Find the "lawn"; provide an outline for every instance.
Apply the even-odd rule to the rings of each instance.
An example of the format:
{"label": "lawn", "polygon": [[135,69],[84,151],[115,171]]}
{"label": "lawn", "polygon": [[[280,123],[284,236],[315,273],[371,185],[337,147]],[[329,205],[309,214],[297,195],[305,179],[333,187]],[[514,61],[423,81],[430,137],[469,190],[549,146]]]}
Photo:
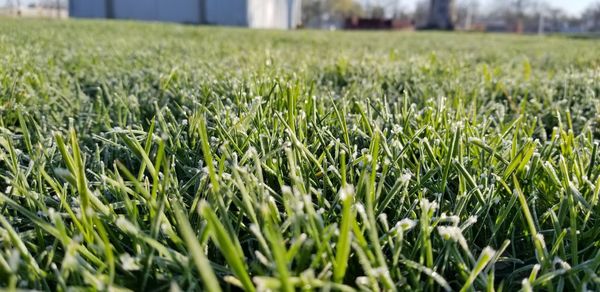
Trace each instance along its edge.
{"label": "lawn", "polygon": [[382,290],[543,291],[600,290],[600,152],[600,41],[551,36],[544,37],[462,33],[269,31],[127,22],[16,20],[0,19],[0,287],[45,290],[80,288],[91,290],[282,290],[378,291]]}

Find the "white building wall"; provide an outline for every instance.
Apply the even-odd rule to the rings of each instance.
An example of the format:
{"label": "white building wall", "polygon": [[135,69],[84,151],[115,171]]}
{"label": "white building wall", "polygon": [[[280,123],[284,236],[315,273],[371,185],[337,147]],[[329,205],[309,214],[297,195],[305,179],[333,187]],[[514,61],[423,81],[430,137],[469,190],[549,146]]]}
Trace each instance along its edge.
{"label": "white building wall", "polygon": [[288,0],[275,0],[276,12],[274,19],[274,24],[273,28],[284,29],[288,28],[288,15],[289,13]]}
{"label": "white building wall", "polygon": [[301,0],[248,0],[248,26],[252,28],[268,28],[285,29],[297,27],[301,21]]}
{"label": "white building wall", "polygon": [[248,21],[248,26],[254,28],[272,28],[277,26],[275,19],[277,14],[277,0],[248,0],[248,9],[247,13]]}

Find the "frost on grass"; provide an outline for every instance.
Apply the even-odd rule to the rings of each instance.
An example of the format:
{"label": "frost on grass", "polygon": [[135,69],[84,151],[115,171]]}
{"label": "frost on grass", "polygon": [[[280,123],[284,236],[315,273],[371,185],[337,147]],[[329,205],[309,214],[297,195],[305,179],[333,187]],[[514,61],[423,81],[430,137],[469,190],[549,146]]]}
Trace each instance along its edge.
{"label": "frost on grass", "polygon": [[597,274],[598,194],[600,189],[598,101],[599,83],[598,42],[563,38],[537,38],[467,34],[397,34],[252,31],[159,24],[30,21],[0,20],[0,266],[0,286],[11,290],[79,290],[284,291],[394,291],[418,290],[509,291],[600,290]]}

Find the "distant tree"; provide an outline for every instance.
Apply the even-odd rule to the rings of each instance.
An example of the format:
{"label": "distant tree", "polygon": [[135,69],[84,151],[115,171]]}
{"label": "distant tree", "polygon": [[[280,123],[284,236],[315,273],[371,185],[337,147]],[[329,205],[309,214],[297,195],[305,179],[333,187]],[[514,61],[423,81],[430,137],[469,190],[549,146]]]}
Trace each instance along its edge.
{"label": "distant tree", "polygon": [[471,29],[473,22],[477,19],[479,11],[479,0],[462,0],[457,2],[455,6],[455,10],[457,25],[462,28],[467,30]]}
{"label": "distant tree", "polygon": [[510,30],[520,33],[526,31],[537,31],[538,17],[535,12],[536,4],[544,1],[535,2],[532,0],[511,0],[507,1],[494,1],[491,8],[490,18],[500,19],[506,22]]}
{"label": "distant tree", "polygon": [[303,0],[302,3],[302,23],[305,24],[314,23],[319,26],[321,18],[324,11],[324,7],[322,1],[318,0]]}
{"label": "distant tree", "polygon": [[599,1],[592,4],[587,8],[582,17],[583,22],[584,21],[586,28],[590,31],[596,32],[600,32],[600,1]]}
{"label": "distant tree", "polygon": [[421,0],[417,2],[416,8],[414,14],[414,20],[417,27],[422,27],[426,25],[427,23],[429,13],[429,9],[430,5],[429,0]]}
{"label": "distant tree", "polygon": [[455,0],[431,0],[429,7],[428,19],[427,23],[426,28],[431,29],[453,30],[455,25]]}
{"label": "distant tree", "polygon": [[512,0],[511,6],[513,11],[512,16],[515,27],[514,28],[517,33],[521,33],[525,31],[525,23],[527,15],[527,10],[532,7],[532,0]]}
{"label": "distant tree", "polygon": [[395,19],[409,20],[413,20],[414,18],[414,11],[410,11],[410,9],[406,7],[405,3],[404,2],[406,1],[398,0],[389,0],[388,5],[388,10],[391,11],[391,16]]}
{"label": "distant tree", "polygon": [[553,31],[560,31],[569,18],[566,12],[562,9],[552,7],[554,8],[549,8],[547,12],[547,18],[550,25],[550,29]]}
{"label": "distant tree", "polygon": [[67,7],[67,1],[63,0],[39,0],[37,6],[40,7],[48,9],[66,9]]}
{"label": "distant tree", "polygon": [[324,19],[344,19],[353,16],[359,16],[363,13],[361,5],[353,0],[304,0],[302,3],[302,11],[303,23],[310,23],[319,26]]}
{"label": "distant tree", "polygon": [[381,6],[377,5],[377,6],[372,7],[370,13],[372,18],[378,19],[382,19],[385,18],[385,8]]}
{"label": "distant tree", "polygon": [[325,0],[324,2],[328,3],[330,11],[337,16],[346,17],[357,16],[362,14],[362,6],[358,3],[353,0]]}

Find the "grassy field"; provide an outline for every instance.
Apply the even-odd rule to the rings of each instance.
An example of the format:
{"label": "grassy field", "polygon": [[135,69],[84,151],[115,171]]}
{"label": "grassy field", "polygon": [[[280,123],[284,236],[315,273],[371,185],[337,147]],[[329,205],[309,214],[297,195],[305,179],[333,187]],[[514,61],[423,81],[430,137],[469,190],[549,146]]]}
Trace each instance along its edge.
{"label": "grassy field", "polygon": [[378,291],[382,290],[547,291],[600,290],[600,153],[600,41],[547,37],[470,34],[371,32],[264,31],[121,22],[0,20],[0,287],[48,290],[86,289],[93,290],[282,290]]}

